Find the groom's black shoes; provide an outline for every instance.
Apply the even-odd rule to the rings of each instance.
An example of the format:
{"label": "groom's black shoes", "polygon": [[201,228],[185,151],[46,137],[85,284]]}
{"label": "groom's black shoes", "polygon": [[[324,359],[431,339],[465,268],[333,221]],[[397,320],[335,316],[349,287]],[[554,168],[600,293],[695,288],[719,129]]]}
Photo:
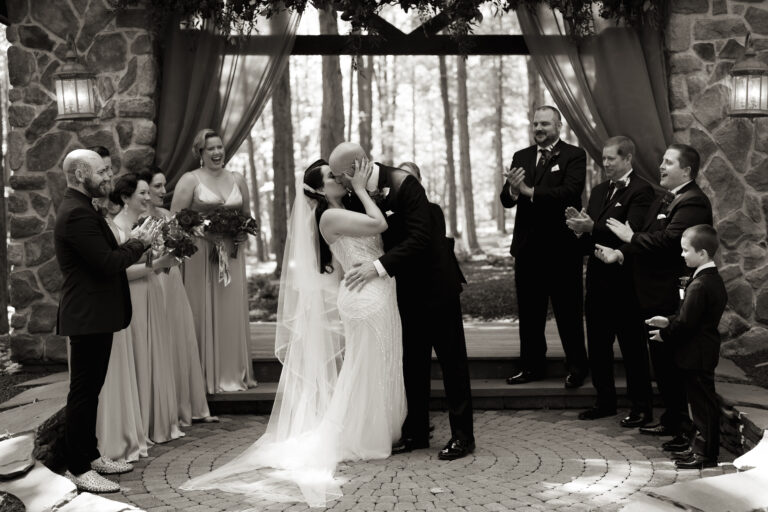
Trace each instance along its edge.
{"label": "groom's black shoes", "polygon": [[441,460],[453,460],[461,458],[475,451],[475,442],[461,439],[451,439],[443,449],[438,454],[438,458]]}
{"label": "groom's black shoes", "polygon": [[412,438],[403,437],[395,443],[392,447],[391,455],[396,455],[411,452],[411,451],[419,449],[429,448],[429,441],[417,441]]}

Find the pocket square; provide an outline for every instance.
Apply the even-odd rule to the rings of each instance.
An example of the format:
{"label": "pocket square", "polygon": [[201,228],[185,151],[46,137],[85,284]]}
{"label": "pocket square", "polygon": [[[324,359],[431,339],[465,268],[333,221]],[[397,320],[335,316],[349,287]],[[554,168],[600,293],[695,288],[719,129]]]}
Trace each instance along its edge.
{"label": "pocket square", "polygon": [[551,172],[556,172],[560,170],[559,165],[558,163],[551,168]]}
{"label": "pocket square", "polygon": [[623,205],[619,202],[618,201],[615,205],[615,207],[620,207]]}
{"label": "pocket square", "polygon": [[388,217],[394,214],[395,213],[391,210],[387,210],[385,213],[386,217]]}
{"label": "pocket square", "polygon": [[656,218],[658,220],[666,219],[668,217],[665,214],[661,213],[662,214],[658,214]]}

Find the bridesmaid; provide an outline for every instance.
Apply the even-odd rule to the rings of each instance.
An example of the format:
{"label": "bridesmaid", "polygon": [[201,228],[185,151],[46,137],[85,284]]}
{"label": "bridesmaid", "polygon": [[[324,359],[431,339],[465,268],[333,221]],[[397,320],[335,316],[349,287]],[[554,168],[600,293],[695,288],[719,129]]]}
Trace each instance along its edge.
{"label": "bridesmaid", "polygon": [[[164,292],[166,309],[166,316],[173,327],[170,333],[170,340],[172,349],[179,419],[181,426],[190,426],[192,421],[215,422],[219,419],[211,416],[206,399],[205,384],[202,373],[194,322],[179,268],[175,265],[167,272],[157,272]],[[170,212],[162,207],[166,191],[166,178],[159,168],[153,167],[140,173],[139,178],[149,183],[150,202],[148,212],[150,216],[167,219],[171,217]]]}
{"label": "bridesmaid", "polygon": [[[173,367],[171,348],[169,340],[171,328],[166,315],[164,294],[155,270],[169,268],[178,262],[167,254],[155,259],[149,268],[143,261],[130,267],[126,271],[129,280],[133,313],[129,328],[134,350],[135,368],[139,393],[139,402],[143,427],[152,442],[163,443],[184,435],[179,428],[174,375],[167,370]],[[140,218],[146,215],[150,201],[149,184],[132,172],[119,177],[109,200],[123,207],[113,220],[114,224],[123,235],[127,235]]]}
{"label": "bridesmaid", "polygon": [[[231,281],[227,287],[218,280],[218,270],[209,260],[212,244],[207,240],[198,240],[198,253],[185,261],[183,273],[185,286],[194,318],[203,369],[208,393],[244,390],[257,384],[253,379],[250,352],[250,332],[246,283],[244,250],[242,248],[237,258],[230,258],[229,267]],[[171,207],[172,214],[188,207],[202,213],[218,207],[237,209],[250,216],[249,198],[247,186],[242,175],[226,170],[224,148],[221,137],[210,129],[203,129],[196,135],[193,145],[193,153],[200,161],[200,167],[183,175],[176,186]]]}

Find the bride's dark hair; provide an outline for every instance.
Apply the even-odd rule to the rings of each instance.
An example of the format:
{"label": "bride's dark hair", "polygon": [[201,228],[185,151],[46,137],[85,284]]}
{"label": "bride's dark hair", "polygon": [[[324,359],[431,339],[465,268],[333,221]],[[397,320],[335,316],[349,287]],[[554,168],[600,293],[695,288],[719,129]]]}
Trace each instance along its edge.
{"label": "bride's dark hair", "polygon": [[306,197],[313,199],[317,201],[317,206],[315,212],[315,216],[318,227],[319,248],[320,256],[320,273],[331,273],[335,270],[332,264],[332,255],[329,246],[319,231],[319,224],[322,214],[328,209],[329,205],[325,196],[322,192],[324,185],[324,179],[322,167],[329,164],[323,159],[319,159],[314,162],[305,170],[303,181],[304,185],[303,192]]}

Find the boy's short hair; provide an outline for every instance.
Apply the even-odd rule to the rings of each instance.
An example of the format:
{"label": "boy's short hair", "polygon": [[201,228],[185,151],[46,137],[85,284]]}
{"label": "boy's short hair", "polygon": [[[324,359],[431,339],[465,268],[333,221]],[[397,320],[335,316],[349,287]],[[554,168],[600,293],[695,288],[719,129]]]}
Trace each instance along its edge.
{"label": "boy's short hair", "polygon": [[700,224],[688,228],[683,232],[682,236],[688,239],[691,246],[697,251],[705,250],[711,259],[713,258],[719,247],[719,242],[717,232],[712,226],[705,224]]}

